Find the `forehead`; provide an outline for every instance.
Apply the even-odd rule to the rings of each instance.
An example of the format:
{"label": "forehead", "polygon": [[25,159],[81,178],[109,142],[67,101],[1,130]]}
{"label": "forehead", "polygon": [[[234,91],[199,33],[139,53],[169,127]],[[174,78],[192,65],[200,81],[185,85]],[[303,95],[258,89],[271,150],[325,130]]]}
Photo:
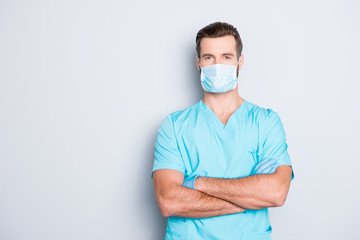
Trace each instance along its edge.
{"label": "forehead", "polygon": [[236,42],[234,36],[230,35],[225,35],[227,36],[212,38],[208,38],[206,37],[202,39],[200,43],[200,47],[201,55],[206,54],[220,54],[225,52],[230,53],[236,53]]}

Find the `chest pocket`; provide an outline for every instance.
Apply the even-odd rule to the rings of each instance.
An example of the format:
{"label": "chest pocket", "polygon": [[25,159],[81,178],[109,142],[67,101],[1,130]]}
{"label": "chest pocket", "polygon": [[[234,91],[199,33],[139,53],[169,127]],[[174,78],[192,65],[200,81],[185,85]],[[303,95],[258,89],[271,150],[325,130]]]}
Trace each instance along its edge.
{"label": "chest pocket", "polygon": [[246,177],[250,175],[255,166],[258,162],[259,158],[259,143],[258,130],[257,126],[251,125],[246,125],[244,124],[238,132],[238,136],[235,137],[232,142],[230,139],[231,143],[229,147],[229,152],[232,149],[239,149],[239,151],[234,151],[235,155],[233,161],[233,166],[237,168],[236,171],[232,171],[232,177]]}
{"label": "chest pocket", "polygon": [[247,175],[250,175],[255,165],[258,163],[259,159],[259,129],[256,125],[252,125],[245,128],[245,133],[244,150],[243,155],[244,153],[244,160],[246,163],[247,171]]}
{"label": "chest pocket", "polygon": [[183,129],[182,134],[179,135],[178,144],[185,167],[185,178],[197,174],[208,177],[234,178],[250,176],[251,172],[258,160],[258,132],[256,127],[244,126],[245,124],[230,132],[219,132],[214,129],[201,126],[196,128],[189,128]]}

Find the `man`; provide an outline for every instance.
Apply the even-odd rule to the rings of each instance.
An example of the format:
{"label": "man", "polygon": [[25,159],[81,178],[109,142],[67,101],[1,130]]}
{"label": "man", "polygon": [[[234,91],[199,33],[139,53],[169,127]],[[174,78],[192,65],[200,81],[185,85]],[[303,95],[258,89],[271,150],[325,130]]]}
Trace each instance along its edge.
{"label": "man", "polygon": [[293,175],[291,164],[287,150],[286,138],[282,123],[277,113],[271,109],[262,108],[242,98],[238,93],[237,78],[245,57],[241,54],[242,44],[238,31],[231,24],[216,22],[205,27],[198,32],[196,39],[197,58],[196,63],[201,75],[201,84],[204,90],[204,98],[186,109],[169,114],[161,124],[155,144],[155,157],[152,175],[156,198],[161,212],[168,220],[165,239],[224,239],[228,240],[243,239],[271,239],[272,228],[268,217],[268,207],[278,207],[283,205],[287,196]]}

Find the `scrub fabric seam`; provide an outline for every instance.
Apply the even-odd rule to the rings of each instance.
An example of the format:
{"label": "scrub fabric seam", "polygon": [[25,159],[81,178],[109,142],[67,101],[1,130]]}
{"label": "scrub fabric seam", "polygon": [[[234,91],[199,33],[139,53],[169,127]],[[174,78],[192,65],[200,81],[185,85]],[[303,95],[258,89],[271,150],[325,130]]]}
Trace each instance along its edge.
{"label": "scrub fabric seam", "polygon": [[177,137],[176,136],[175,126],[172,114],[170,114],[171,120],[173,127],[174,138],[175,138],[177,149],[179,154],[181,158],[181,160],[183,164],[183,172],[184,170],[183,174],[185,175],[186,169],[183,157],[180,150]]}

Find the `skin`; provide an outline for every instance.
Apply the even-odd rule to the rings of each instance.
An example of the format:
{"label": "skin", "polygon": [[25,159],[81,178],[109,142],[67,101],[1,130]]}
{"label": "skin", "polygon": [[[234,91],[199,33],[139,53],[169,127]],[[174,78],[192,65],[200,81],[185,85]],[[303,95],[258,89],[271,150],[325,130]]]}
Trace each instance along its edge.
{"label": "skin", "polygon": [[184,174],[178,171],[169,169],[159,169],[154,172],[153,179],[156,198],[161,213],[164,217],[175,216],[191,218],[202,218],[222,215],[242,212],[246,210],[229,202],[186,187],[182,186],[184,179]]}
{"label": "skin", "polygon": [[205,177],[197,177],[195,184],[195,188],[200,191],[215,197],[220,197],[224,200],[229,201],[234,204],[247,209],[262,209],[268,207],[279,207],[284,204],[289,190],[291,179],[291,166],[283,165],[278,167],[274,174],[254,175],[242,178],[232,179],[209,178]]}
{"label": "skin", "polygon": [[[255,175],[242,178],[232,179],[228,179],[201,177],[197,178],[195,184],[196,190],[182,186],[184,179],[183,173],[175,170],[165,169],[161,169],[154,171],[153,180],[156,198],[162,215],[166,217],[175,216],[193,218],[202,218],[243,212],[247,209],[260,209],[270,207],[278,207],[283,205],[286,199],[289,190],[291,179],[291,167],[283,165],[278,167],[274,174]],[[244,62],[244,56],[242,55],[238,58],[236,51],[236,42],[232,34],[218,38],[202,38],[200,45],[201,50],[200,57],[196,57],[196,64],[199,70],[204,67],[214,64],[222,64],[237,65],[238,61],[238,70],[240,70]],[[225,126],[229,118],[244,101],[238,93],[238,85],[232,90],[225,93],[213,93],[204,91],[204,96],[203,101],[216,115]]]}

